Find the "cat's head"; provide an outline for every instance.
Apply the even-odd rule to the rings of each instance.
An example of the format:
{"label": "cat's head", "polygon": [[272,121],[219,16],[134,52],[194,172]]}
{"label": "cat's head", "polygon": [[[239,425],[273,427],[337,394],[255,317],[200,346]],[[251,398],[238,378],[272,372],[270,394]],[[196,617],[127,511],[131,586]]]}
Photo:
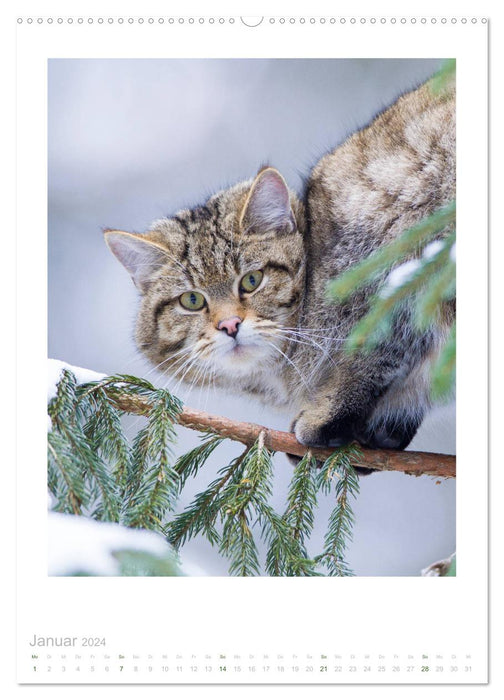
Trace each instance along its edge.
{"label": "cat's head", "polygon": [[203,205],[154,222],[150,230],[141,235],[112,230],[104,232],[108,246],[129,272],[142,298],[137,320],[136,337],[138,347],[162,371],[206,383],[215,377],[225,383],[246,380],[281,358],[287,335],[282,329],[295,325],[304,291],[305,273],[302,206],[276,169],[268,167],[261,170],[253,181],[242,183],[214,195]]}

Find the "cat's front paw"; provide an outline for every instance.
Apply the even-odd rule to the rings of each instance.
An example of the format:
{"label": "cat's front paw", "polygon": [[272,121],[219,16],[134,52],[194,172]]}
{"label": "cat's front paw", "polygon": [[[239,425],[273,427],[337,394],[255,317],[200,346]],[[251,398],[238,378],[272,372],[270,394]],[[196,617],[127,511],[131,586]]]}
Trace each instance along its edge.
{"label": "cat's front paw", "polygon": [[356,438],[361,445],[374,449],[385,449],[404,450],[409,444],[413,438],[422,420],[408,417],[397,416],[393,419],[372,420],[365,426],[364,430],[356,434]]}
{"label": "cat's front paw", "polygon": [[[290,427],[299,442],[309,447],[332,447],[336,448],[341,447],[355,440],[358,432],[362,430],[363,423],[360,417],[348,414],[342,417],[321,423],[316,414],[301,411]],[[376,470],[359,467],[354,467],[356,472],[361,476],[369,475]],[[296,466],[301,458],[287,454],[288,459]],[[317,462],[318,467],[322,467],[322,462]]]}
{"label": "cat's front paw", "polygon": [[345,414],[341,416],[337,416],[328,421],[320,418],[316,411],[301,411],[291,426],[291,430],[295,435],[298,442],[309,447],[341,447],[353,441],[357,433],[361,428],[362,423],[359,417],[351,414]]}
{"label": "cat's front paw", "polygon": [[[320,443],[314,442],[310,442],[309,439],[306,439],[306,435],[310,435],[308,429],[303,437],[302,428],[307,424],[303,419],[304,411],[301,411],[297,418],[291,423],[290,432],[295,434],[296,438],[300,443],[309,447],[320,447],[325,446]],[[303,457],[287,453],[286,456],[293,466],[297,466]],[[317,461],[317,466],[320,467],[321,463]]]}

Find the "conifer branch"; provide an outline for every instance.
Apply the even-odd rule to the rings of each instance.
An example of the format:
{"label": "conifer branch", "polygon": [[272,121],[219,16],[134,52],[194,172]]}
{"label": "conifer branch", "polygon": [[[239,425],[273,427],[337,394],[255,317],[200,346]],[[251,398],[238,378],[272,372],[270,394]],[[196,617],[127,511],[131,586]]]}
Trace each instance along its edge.
{"label": "conifer branch", "polygon": [[[48,484],[57,511],[89,515],[95,520],[118,522],[130,528],[139,528],[161,532],[177,550],[196,535],[204,535],[229,561],[229,574],[243,576],[258,576],[262,571],[256,540],[257,531],[267,547],[265,570],[271,576],[322,576],[321,567],[331,576],[352,576],[353,572],[346,560],[347,544],[351,541],[354,517],[350,501],[359,493],[359,482],[353,466],[390,468],[390,458],[402,460],[402,470],[411,472],[411,459],[416,467],[412,473],[429,473],[424,464],[420,470],[416,460],[434,459],[437,464],[436,475],[440,476],[439,460],[454,460],[446,456],[363,450],[358,445],[348,445],[333,452],[329,449],[308,450],[297,442],[294,435],[190,409],[165,390],[156,388],[145,380],[125,375],[117,375],[79,385],[71,369],[65,368],[48,407],[51,428],[48,435]],[[179,514],[167,518],[175,509],[178,498],[188,478],[196,475],[213,452],[227,437],[241,442],[246,446],[241,455],[219,470],[215,479]],[[285,512],[279,516],[269,502],[273,492],[273,454],[276,450],[302,456],[292,473]],[[335,502],[328,524],[322,553],[311,557],[308,550],[320,490],[327,495],[334,490]],[[175,423],[206,433],[201,444],[175,461],[171,446],[175,438]],[[121,417],[125,412],[143,415],[148,419],[130,443],[122,428]]]}
{"label": "conifer branch", "polygon": [[[238,421],[184,406],[175,418],[176,422],[185,427],[199,431],[210,432],[242,443],[250,447],[258,440],[260,434],[264,431],[264,444],[267,449],[303,457],[308,451],[307,447],[298,442],[294,434],[271,429],[257,424]],[[443,478],[454,478],[456,474],[456,458],[451,455],[424,452],[388,450],[384,449],[374,450],[360,448],[360,458],[352,458],[351,466],[369,468],[381,471],[397,471],[416,476],[427,475]],[[152,408],[144,397],[116,393],[113,399],[118,408],[126,412],[147,416]],[[313,456],[320,461],[324,461],[334,454],[334,448],[309,448]]]}

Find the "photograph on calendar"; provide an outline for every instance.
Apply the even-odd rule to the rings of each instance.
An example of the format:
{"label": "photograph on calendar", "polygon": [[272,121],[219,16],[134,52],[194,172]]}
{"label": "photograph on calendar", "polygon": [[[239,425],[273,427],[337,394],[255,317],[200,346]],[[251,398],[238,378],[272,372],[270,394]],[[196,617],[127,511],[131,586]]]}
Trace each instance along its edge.
{"label": "photograph on calendar", "polygon": [[48,576],[408,576],[456,576],[455,390],[455,60],[429,59],[52,59],[48,60]]}

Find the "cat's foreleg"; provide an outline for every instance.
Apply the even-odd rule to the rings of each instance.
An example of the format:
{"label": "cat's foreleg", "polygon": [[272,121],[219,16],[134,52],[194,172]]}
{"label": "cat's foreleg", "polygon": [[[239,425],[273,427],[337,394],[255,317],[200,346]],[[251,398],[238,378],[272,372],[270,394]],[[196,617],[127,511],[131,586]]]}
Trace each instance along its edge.
{"label": "cat's foreleg", "polygon": [[[353,441],[365,429],[367,413],[373,409],[365,409],[360,402],[356,405],[347,392],[345,400],[343,391],[334,386],[334,381],[321,387],[315,400],[305,404],[291,425],[291,432],[295,433],[297,440],[308,447],[328,446],[337,448]],[[362,468],[356,468],[357,472],[361,475],[370,474],[373,470]],[[286,455],[294,465],[299,461],[299,457]]]}
{"label": "cat's foreleg", "polygon": [[291,427],[299,442],[307,446],[339,447],[355,440],[365,446],[377,448],[402,449],[409,443],[422,419],[424,413],[413,408],[408,414],[408,420],[398,420],[396,414],[377,413],[377,407],[391,386],[400,384],[402,371],[395,363],[384,362],[382,355],[374,363],[369,355],[365,361],[340,364],[337,371],[315,390],[313,397],[302,408]]}
{"label": "cat's foreleg", "polygon": [[346,391],[332,381],[318,389],[316,397],[304,405],[291,425],[291,431],[295,433],[297,439],[300,443],[309,447],[339,447],[357,439],[357,435],[365,430],[367,418],[371,413],[376,403],[377,397],[366,402],[362,401],[363,393],[359,394],[356,386],[352,391]]}

